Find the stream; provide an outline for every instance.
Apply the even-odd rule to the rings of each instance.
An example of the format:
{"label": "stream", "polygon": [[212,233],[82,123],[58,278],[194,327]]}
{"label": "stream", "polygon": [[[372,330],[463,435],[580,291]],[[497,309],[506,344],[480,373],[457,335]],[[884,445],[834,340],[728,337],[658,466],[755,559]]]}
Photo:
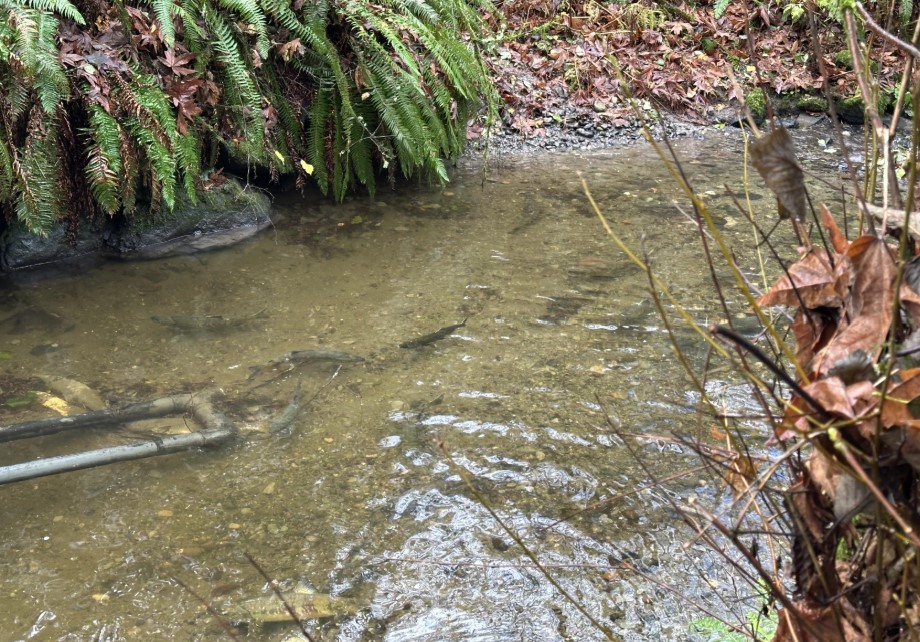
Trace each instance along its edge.
{"label": "stream", "polygon": [[[717,504],[727,493],[709,473],[694,471],[657,488],[616,498],[650,483],[648,471],[662,478],[699,465],[696,455],[677,444],[631,439],[640,464],[616,433],[695,434],[700,428],[691,381],[678,362],[649,294],[647,277],[609,240],[582,192],[581,175],[618,234],[637,252],[647,254],[660,277],[703,327],[722,318],[694,226],[673,204],[686,202],[648,145],[606,151],[502,158],[484,179],[479,158],[464,160],[446,187],[414,185],[347,200],[341,207],[284,194],[275,199],[275,227],[226,251],[146,262],[110,264],[78,276],[20,284],[0,290],[0,403],[43,388],[38,375],[79,380],[114,404],[220,387],[217,403],[241,430],[237,444],[106,466],[0,487],[0,641],[222,640],[231,638],[181,582],[218,609],[270,593],[247,553],[287,591],[300,582],[353,602],[356,611],[309,623],[314,640],[346,642],[593,641],[605,636],[551,584],[489,511],[493,510],[588,613],[622,640],[707,640],[691,626],[702,615],[689,604],[693,599],[723,614],[751,591],[735,586],[726,562],[691,537],[672,504],[694,496]],[[743,158],[739,133],[732,131],[675,143],[691,184],[703,193],[730,243],[746,249],[752,231],[722,187],[740,184]],[[0,465],[186,430],[187,417],[157,419],[116,432],[94,430],[3,444]],[[307,364],[254,389],[246,385],[249,372],[290,350],[333,349],[366,358],[362,364]],[[727,372],[710,378],[711,392],[735,413],[756,410],[746,388]],[[172,328],[153,319],[181,315],[251,318],[222,330]],[[305,403],[288,436],[265,431],[290,400],[299,381]],[[278,623],[237,628],[240,640],[291,640],[297,626]],[[24,406],[0,405],[0,425],[52,414],[36,400]],[[702,368],[707,348],[690,329],[677,326],[677,341],[694,364]],[[752,203],[765,221],[775,220],[775,202],[752,177]],[[466,320],[452,335],[426,346],[404,349],[398,344]],[[756,273],[756,256],[739,248],[739,263]],[[730,302],[740,321],[749,315],[741,299]]]}

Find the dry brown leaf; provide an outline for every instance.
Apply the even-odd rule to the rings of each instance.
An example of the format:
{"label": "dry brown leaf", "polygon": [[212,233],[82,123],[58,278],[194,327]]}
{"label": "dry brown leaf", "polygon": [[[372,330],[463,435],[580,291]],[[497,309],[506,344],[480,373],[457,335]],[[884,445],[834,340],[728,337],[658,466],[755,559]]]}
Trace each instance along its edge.
{"label": "dry brown leaf", "polygon": [[[899,451],[900,457],[912,467],[916,471],[920,472],[920,420],[914,420],[903,426],[903,439]],[[887,433],[892,431],[885,431]]]}
{"label": "dry brown leaf", "polygon": [[900,372],[901,381],[890,386],[881,410],[882,424],[887,428],[897,425],[906,425],[915,419],[910,413],[907,405],[920,395],[920,368],[914,368]]}
{"label": "dry brown leaf", "polygon": [[794,335],[797,347],[796,354],[796,362],[807,371],[811,370],[810,365],[816,351],[824,347],[837,331],[837,323],[824,314],[810,313],[799,307],[792,325],[792,331]]}
{"label": "dry brown leaf", "polygon": [[758,301],[760,306],[781,305],[792,307],[803,305],[809,309],[824,307],[841,307],[848,293],[851,277],[849,260],[841,256],[835,257],[833,269],[826,250],[816,249],[788,268],[788,272],[775,283]]}
{"label": "dry brown leaf", "polygon": [[[831,497],[835,491],[839,478],[842,473],[835,461],[824,454],[820,451],[816,450],[805,464],[812,484],[814,485],[822,496]],[[819,522],[809,525],[813,535],[817,537],[823,537],[825,523]]]}
{"label": "dry brown leaf", "polygon": [[806,193],[802,169],[796,158],[793,141],[788,131],[784,128],[779,128],[753,142],[751,149],[752,163],[768,186],[774,193],[780,205],[780,218],[791,217],[795,220],[802,220],[806,212]]}
{"label": "dry brown leaf", "polygon": [[900,290],[900,302],[908,317],[914,327],[920,327],[920,295],[916,292],[907,283],[902,283]]}
{"label": "dry brown leaf", "polygon": [[732,488],[733,494],[736,498],[749,489],[751,482],[756,478],[756,468],[751,458],[742,453],[738,453],[729,466],[724,472],[723,475],[725,482]]}
{"label": "dry brown leaf", "polygon": [[891,306],[893,299],[893,285],[896,273],[896,267],[889,248],[882,240],[873,236],[865,235],[852,242],[847,252],[852,262],[852,269],[855,276],[845,308],[845,316],[850,324],[845,326],[845,320],[841,320],[841,329],[817,356],[817,369],[820,374],[824,374],[839,361],[855,350],[863,349],[874,362],[878,357],[889,330],[891,319]]}
{"label": "dry brown leaf", "polygon": [[850,419],[856,417],[851,398],[848,394],[847,387],[839,377],[826,377],[804,386],[804,390],[810,394],[822,407],[826,411],[841,418]]}
{"label": "dry brown leaf", "polygon": [[723,431],[722,431],[720,427],[712,423],[709,428],[709,434],[712,439],[719,441],[725,441],[729,439],[729,435]]}
{"label": "dry brown leaf", "polygon": [[[845,614],[839,627],[837,621],[837,614],[832,607],[811,607],[802,599],[796,603],[797,610],[808,623],[807,627],[803,622],[798,621],[785,608],[779,611],[779,623],[773,637],[772,642],[870,642],[872,638],[868,634],[869,626],[861,622],[861,617],[850,607],[845,609]],[[857,620],[857,626],[850,622],[851,618]],[[841,605],[846,601],[840,600],[837,605]]]}
{"label": "dry brown leaf", "polygon": [[837,253],[844,253],[849,246],[849,242],[838,227],[834,218],[824,203],[820,203],[819,207],[823,224],[827,230],[832,246]]}

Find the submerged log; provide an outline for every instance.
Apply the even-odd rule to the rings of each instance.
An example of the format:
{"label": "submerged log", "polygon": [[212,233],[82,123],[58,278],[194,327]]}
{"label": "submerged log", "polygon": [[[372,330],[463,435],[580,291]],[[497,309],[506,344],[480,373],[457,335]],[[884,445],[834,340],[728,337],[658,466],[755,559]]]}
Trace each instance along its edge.
{"label": "submerged log", "polygon": [[25,438],[47,435],[74,429],[95,426],[116,426],[126,422],[194,411],[195,400],[209,402],[210,395],[205,396],[188,394],[181,394],[133,404],[120,408],[93,411],[70,416],[55,417],[27,422],[10,426],[0,427],[0,443]]}

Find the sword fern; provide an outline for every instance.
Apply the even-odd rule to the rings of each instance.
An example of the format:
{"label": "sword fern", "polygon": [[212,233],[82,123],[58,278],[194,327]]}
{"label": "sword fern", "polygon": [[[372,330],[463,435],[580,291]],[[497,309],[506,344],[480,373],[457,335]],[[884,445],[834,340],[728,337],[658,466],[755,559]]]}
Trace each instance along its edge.
{"label": "sword fern", "polygon": [[63,200],[90,193],[96,211],[109,215],[133,212],[140,202],[171,209],[181,188],[194,200],[201,172],[213,168],[219,146],[274,178],[281,172],[297,172],[299,185],[311,180],[338,199],[360,184],[373,193],[380,169],[447,180],[444,157],[453,158],[463,149],[467,121],[484,102],[491,117],[498,103],[481,60],[460,33],[470,34],[473,43],[482,35],[478,11],[486,0],[315,0],[304,3],[293,0],[113,0],[115,12],[94,14],[88,25],[70,0],[0,0],[0,135],[0,212],[40,234],[56,220],[75,217]]}

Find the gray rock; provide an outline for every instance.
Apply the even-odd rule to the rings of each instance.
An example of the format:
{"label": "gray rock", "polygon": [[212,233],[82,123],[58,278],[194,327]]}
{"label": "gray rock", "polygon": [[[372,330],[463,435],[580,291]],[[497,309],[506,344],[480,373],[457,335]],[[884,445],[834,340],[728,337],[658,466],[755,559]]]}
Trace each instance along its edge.
{"label": "gray rock", "polygon": [[23,270],[40,270],[44,272],[67,271],[77,268],[89,268],[103,260],[99,253],[101,245],[101,226],[95,223],[81,225],[78,230],[75,242],[71,242],[70,234],[66,224],[58,224],[45,236],[38,236],[29,232],[18,223],[14,223],[4,232],[0,242],[0,267],[3,271],[12,273]]}
{"label": "gray rock", "polygon": [[57,225],[44,237],[35,236],[16,224],[6,230],[0,242],[0,268],[11,275],[23,276],[34,275],[45,276],[92,267],[108,258],[125,259],[148,259],[210,250],[231,245],[253,235],[271,223],[269,218],[270,200],[264,193],[243,187],[232,177],[219,187],[198,194],[198,203],[194,205],[183,192],[173,211],[154,216],[142,211],[128,218],[127,224],[117,225],[112,219],[80,225],[75,243],[71,242],[66,223]]}
{"label": "gray rock", "polygon": [[250,189],[245,189],[235,180],[230,179],[215,189],[198,194],[198,204],[193,204],[184,193],[171,213],[162,213],[155,217],[145,213],[132,217],[129,226],[106,239],[104,254],[110,258],[129,259],[148,259],[201,252],[231,245],[251,236],[269,225],[270,200],[264,193]]}

